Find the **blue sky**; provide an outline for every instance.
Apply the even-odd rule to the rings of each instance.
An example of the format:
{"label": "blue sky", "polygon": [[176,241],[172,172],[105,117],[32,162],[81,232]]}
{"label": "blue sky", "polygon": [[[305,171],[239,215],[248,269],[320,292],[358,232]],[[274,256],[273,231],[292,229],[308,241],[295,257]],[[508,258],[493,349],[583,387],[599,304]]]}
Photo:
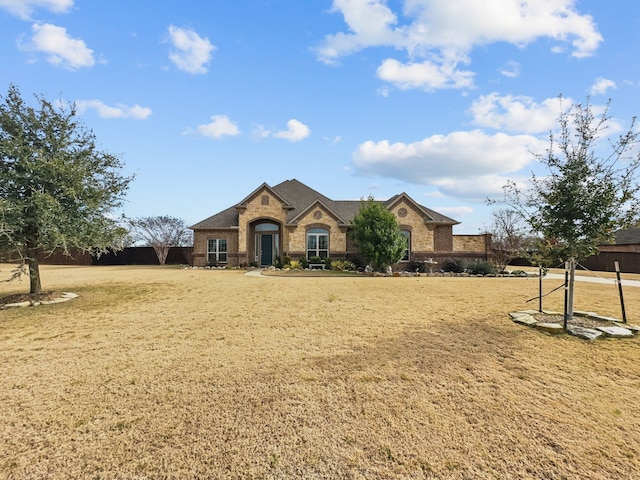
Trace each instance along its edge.
{"label": "blue sky", "polygon": [[613,134],[640,112],[640,3],[634,0],[590,1],[562,0],[244,0],[184,1],[0,0],[0,91],[4,96],[10,83],[18,86],[26,99],[34,94],[76,102],[85,124],[95,132],[100,148],[119,155],[126,164],[125,173],[135,173],[123,212],[128,216],[172,215],[192,224],[238,202],[264,182],[273,185],[294,177],[337,201],[373,196],[383,200],[403,191],[424,205],[461,221],[454,233],[476,233],[491,220],[485,198],[499,197],[506,180],[524,182],[537,167],[531,152],[543,152],[559,112],[558,95],[563,94],[565,105],[590,99],[596,110],[612,98]]}

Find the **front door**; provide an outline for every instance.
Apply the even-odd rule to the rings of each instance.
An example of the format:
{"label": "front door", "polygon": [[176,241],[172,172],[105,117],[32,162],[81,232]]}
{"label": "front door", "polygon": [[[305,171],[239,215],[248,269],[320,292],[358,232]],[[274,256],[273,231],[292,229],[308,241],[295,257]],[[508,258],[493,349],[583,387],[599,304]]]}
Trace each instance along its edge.
{"label": "front door", "polygon": [[260,246],[261,250],[260,255],[260,266],[268,266],[273,264],[273,234],[261,234]]}

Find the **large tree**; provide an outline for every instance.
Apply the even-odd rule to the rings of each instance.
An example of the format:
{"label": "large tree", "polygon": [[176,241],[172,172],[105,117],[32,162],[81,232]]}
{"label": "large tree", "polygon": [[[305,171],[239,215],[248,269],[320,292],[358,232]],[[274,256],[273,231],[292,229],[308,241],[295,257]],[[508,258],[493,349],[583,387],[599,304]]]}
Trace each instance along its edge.
{"label": "large tree", "polygon": [[95,135],[77,120],[75,105],[65,106],[63,102],[53,103],[36,94],[36,107],[24,102],[17,87],[11,85],[6,96],[0,96],[0,233],[0,250],[20,259],[19,272],[28,267],[31,294],[40,294],[42,290],[38,259],[57,250],[69,255],[74,251],[100,253],[119,248],[126,231],[113,216],[114,210],[120,207],[132,177],[120,174],[123,164],[117,156],[97,149]]}
{"label": "large tree", "polygon": [[595,114],[592,106],[588,100],[585,104],[575,104],[561,113],[559,120],[559,133],[550,135],[550,144],[545,154],[536,155],[536,159],[545,167],[546,173],[542,176],[533,175],[529,189],[523,191],[510,182],[505,189],[508,201],[519,208],[531,228],[539,236],[538,252],[543,258],[551,256],[562,259],[568,263],[570,283],[567,307],[569,319],[573,314],[573,290],[576,262],[597,252],[597,244],[613,240],[616,231],[632,225],[640,212],[638,173],[640,158],[638,150],[639,133],[633,119],[628,129],[617,138],[604,141],[603,132],[612,125],[608,105],[601,114]]}
{"label": "large tree", "polygon": [[400,261],[404,254],[406,247],[406,238],[401,232],[395,216],[380,203],[375,201],[370,195],[366,201],[362,200],[360,210],[353,218],[350,232],[359,249],[361,256],[377,271],[382,271],[387,267]]}
{"label": "large tree", "polygon": [[145,245],[153,247],[160,264],[164,265],[171,247],[186,246],[190,244],[192,240],[191,232],[183,220],[179,218],[168,216],[157,216],[153,217],[144,217],[130,220],[130,225],[132,229],[132,238],[137,241],[142,240]]}

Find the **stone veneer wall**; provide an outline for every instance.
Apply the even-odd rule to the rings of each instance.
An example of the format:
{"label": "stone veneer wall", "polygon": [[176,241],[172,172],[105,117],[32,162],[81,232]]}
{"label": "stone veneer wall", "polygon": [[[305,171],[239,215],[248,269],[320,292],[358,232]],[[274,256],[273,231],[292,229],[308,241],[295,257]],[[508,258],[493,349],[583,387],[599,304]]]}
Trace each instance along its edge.
{"label": "stone veneer wall", "polygon": [[411,250],[418,252],[433,252],[435,247],[435,241],[434,226],[425,224],[424,219],[419,213],[415,211],[413,207],[404,202],[400,202],[390,210],[396,217],[396,219],[401,229],[405,229],[411,231]]}
{"label": "stone veneer wall", "polygon": [[490,248],[491,236],[484,234],[477,235],[453,235],[453,252],[468,252],[483,253],[489,251]]}
{"label": "stone veneer wall", "polygon": [[343,257],[347,250],[345,229],[339,227],[336,219],[321,207],[317,207],[310,210],[307,215],[300,219],[295,229],[289,229],[287,243],[285,243],[284,249],[288,255],[295,257],[306,255],[306,233],[309,228],[324,228],[329,230],[329,257],[334,258]]}
{"label": "stone veneer wall", "polygon": [[[240,210],[239,215],[238,237],[239,241],[238,250],[239,257],[245,260],[240,262],[245,264],[248,260],[248,255],[252,248],[251,243],[253,239],[249,238],[249,223],[258,219],[271,220],[284,225],[286,221],[286,212],[280,200],[270,194],[266,188],[255,194],[253,198],[248,201],[245,208]],[[281,239],[282,244],[286,245],[287,240],[286,235],[286,228],[280,233],[284,238]]]}

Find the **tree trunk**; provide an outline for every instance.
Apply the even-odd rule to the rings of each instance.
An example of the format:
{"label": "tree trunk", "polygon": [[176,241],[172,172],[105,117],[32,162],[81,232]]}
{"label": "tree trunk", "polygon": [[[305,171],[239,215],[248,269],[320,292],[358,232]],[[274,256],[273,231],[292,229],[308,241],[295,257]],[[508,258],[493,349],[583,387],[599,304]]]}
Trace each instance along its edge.
{"label": "tree trunk", "polygon": [[30,286],[30,295],[38,295],[42,293],[41,280],[39,270],[38,249],[34,249],[30,248],[27,252],[27,263],[29,272]]}
{"label": "tree trunk", "polygon": [[568,321],[573,318],[574,306],[574,295],[575,275],[576,260],[572,256],[568,261],[569,276],[568,287],[567,312]]}

